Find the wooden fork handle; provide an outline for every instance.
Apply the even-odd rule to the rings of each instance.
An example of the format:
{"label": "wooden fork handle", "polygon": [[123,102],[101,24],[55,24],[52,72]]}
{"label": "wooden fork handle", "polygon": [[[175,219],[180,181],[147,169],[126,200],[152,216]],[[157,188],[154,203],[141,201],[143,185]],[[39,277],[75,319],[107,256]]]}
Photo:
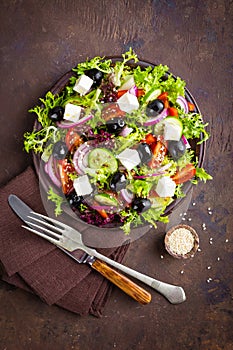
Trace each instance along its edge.
{"label": "wooden fork handle", "polygon": [[91,265],[93,269],[94,269],[100,273],[106,278],[109,280],[130,296],[137,301],[142,304],[148,304],[151,300],[151,294],[123,275],[117,271],[113,269],[104,262],[100,260],[96,259]]}

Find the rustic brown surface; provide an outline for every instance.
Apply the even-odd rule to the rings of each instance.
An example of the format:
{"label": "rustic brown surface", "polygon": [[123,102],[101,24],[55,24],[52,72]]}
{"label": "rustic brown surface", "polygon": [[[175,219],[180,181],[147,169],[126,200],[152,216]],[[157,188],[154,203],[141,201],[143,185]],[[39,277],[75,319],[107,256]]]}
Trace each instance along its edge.
{"label": "rustic brown surface", "polygon": [[[205,168],[214,176],[214,180],[206,185],[201,184],[193,190],[193,197],[186,217],[199,234],[201,251],[196,254],[193,260],[180,260],[170,257],[165,251],[163,244],[165,227],[160,224],[157,231],[152,230],[142,238],[132,244],[123,263],[145,273],[171,283],[182,285],[187,295],[187,301],[179,305],[171,305],[160,295],[148,288],[152,295],[152,302],[145,306],[138,304],[116,288],[105,309],[103,318],[80,317],[54,306],[48,306],[36,297],[0,282],[0,349],[66,350],[75,349],[127,349],[228,350],[233,349],[232,316],[233,312],[232,299],[233,226],[232,177],[232,34],[233,2],[226,0],[213,1],[183,0],[126,1],[96,0],[59,1],[1,0],[1,99],[0,156],[1,164],[0,183],[4,184],[31,163],[31,158],[22,151],[23,132],[32,128],[33,119],[27,112],[56,80],[79,62],[96,55],[119,55],[131,46],[135,49],[141,59],[168,65],[173,73],[185,79],[188,87],[195,97],[213,135],[207,145]],[[207,230],[202,230],[202,223],[206,224]],[[208,208],[213,212],[210,216]]]}

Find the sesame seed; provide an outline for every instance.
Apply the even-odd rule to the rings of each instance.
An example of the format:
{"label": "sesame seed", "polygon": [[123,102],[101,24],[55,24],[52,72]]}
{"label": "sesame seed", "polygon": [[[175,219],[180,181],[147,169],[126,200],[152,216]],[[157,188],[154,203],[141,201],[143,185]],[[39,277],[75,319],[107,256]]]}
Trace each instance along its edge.
{"label": "sesame seed", "polygon": [[164,257],[165,256],[161,255],[160,258],[163,259]]}
{"label": "sesame seed", "polygon": [[186,212],[182,215],[186,216],[188,214]]}
{"label": "sesame seed", "polygon": [[180,216],[183,216],[182,212],[181,214],[180,212]]}
{"label": "sesame seed", "polygon": [[220,261],[220,257],[219,258],[218,256],[217,261]]}
{"label": "sesame seed", "polygon": [[209,211],[209,215],[212,215],[212,211]]}
{"label": "sesame seed", "polygon": [[203,228],[204,232],[206,229],[205,225]]}
{"label": "sesame seed", "polygon": [[211,266],[208,266],[207,269],[210,270],[211,268]]}
{"label": "sesame seed", "polygon": [[184,274],[184,271],[182,270],[179,272],[182,274]]}
{"label": "sesame seed", "polygon": [[192,218],[188,218],[188,221],[192,221]]}
{"label": "sesame seed", "polygon": [[182,217],[182,220],[185,221],[186,220],[185,217]]}
{"label": "sesame seed", "polygon": [[192,205],[195,206],[196,204],[197,203],[193,202]]}
{"label": "sesame seed", "polygon": [[200,252],[202,251],[201,248],[198,248],[197,251]]}
{"label": "sesame seed", "polygon": [[202,227],[206,227],[206,224],[204,223],[203,222]]}
{"label": "sesame seed", "polygon": [[228,243],[229,241],[230,240],[226,239],[225,242]]}

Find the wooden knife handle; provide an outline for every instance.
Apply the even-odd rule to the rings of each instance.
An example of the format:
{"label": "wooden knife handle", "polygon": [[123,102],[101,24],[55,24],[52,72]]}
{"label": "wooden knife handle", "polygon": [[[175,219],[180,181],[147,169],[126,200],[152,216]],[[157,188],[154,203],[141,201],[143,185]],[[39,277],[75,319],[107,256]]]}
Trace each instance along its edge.
{"label": "wooden knife handle", "polygon": [[100,260],[96,259],[91,265],[93,269],[94,269],[100,273],[106,278],[121,289],[130,296],[137,301],[142,304],[148,304],[151,300],[151,294],[123,275],[117,271],[113,269],[108,265]]}

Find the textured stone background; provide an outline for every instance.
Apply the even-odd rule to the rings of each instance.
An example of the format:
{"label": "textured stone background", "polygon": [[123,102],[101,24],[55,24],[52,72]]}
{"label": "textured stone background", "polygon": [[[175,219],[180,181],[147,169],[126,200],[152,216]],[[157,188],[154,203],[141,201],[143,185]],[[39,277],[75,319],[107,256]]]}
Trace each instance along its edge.
{"label": "textured stone background", "polygon": [[[26,168],[33,160],[23,151],[23,133],[32,128],[33,118],[27,112],[60,76],[80,62],[96,55],[119,55],[132,46],[140,58],[154,63],[167,64],[172,72],[186,80],[188,87],[196,99],[205,119],[209,124],[211,138],[208,142],[205,167],[215,178],[206,185],[201,184],[194,188],[192,201],[186,216],[200,235],[201,249],[193,260],[183,261],[175,260],[166,254],[163,246],[164,226],[159,225],[157,231],[153,230],[131,245],[124,263],[145,273],[171,283],[182,285],[187,293],[187,301],[180,305],[170,305],[162,296],[151,290],[153,301],[147,306],[138,305],[115,287],[101,319],[86,317],[82,318],[56,307],[49,307],[36,297],[0,281],[0,349],[64,350],[77,349],[111,349],[206,350],[233,350],[232,320],[232,289],[233,235],[232,168],[233,155],[232,148],[232,62],[233,2],[228,0],[180,0],[153,0],[149,1],[113,0],[2,0],[0,17],[1,81],[1,99],[0,156],[1,164],[0,181],[2,185]],[[206,223],[207,231],[202,230],[202,223]],[[208,207],[213,213],[209,214]]]}

